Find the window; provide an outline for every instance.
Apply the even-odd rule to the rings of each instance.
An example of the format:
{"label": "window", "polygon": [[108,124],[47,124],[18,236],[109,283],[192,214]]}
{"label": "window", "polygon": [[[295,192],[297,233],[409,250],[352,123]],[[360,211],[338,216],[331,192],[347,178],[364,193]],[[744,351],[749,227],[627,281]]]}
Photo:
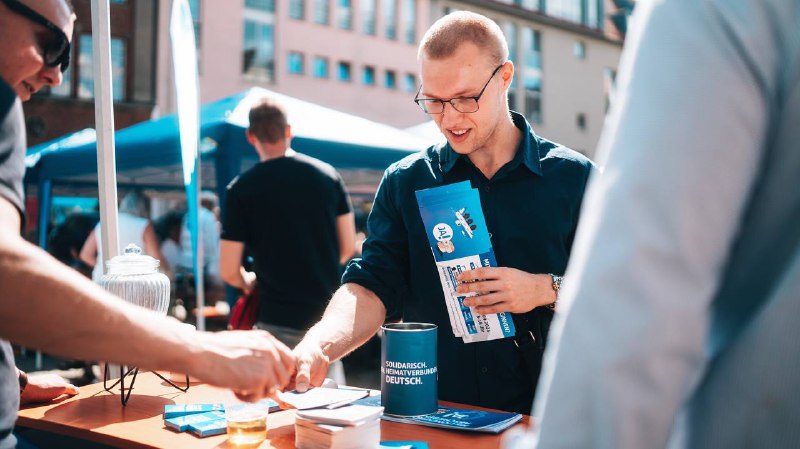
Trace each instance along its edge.
{"label": "window", "polygon": [[586,122],[586,115],[583,113],[578,113],[576,116],[576,126],[582,131],[586,130],[587,125]]}
{"label": "window", "polygon": [[[49,87],[49,91],[50,95],[60,97],[70,97],[72,93],[72,85],[73,73],[75,69],[75,64],[74,51],[71,57],[71,61],[73,61],[68,68],[66,72],[62,73],[62,82],[60,85],[53,87]],[[44,90],[43,93],[47,93]]]}
{"label": "window", "polygon": [[546,2],[546,13],[549,15],[577,23],[582,23],[583,4],[584,0],[550,0]]}
{"label": "window", "polygon": [[412,44],[416,43],[416,0],[403,0],[404,8],[404,39],[406,43]]}
{"label": "window", "polygon": [[584,22],[587,26],[601,30],[604,28],[604,15],[603,6],[604,8],[603,0],[587,0],[587,8],[585,14],[586,21]]}
{"label": "window", "polygon": [[[275,52],[274,37],[274,14],[255,9],[245,8],[244,13],[243,63],[243,74],[250,77],[268,81],[274,81]],[[247,4],[252,3],[248,0]]]}
{"label": "window", "polygon": [[293,19],[300,20],[305,20],[305,0],[290,0],[289,5],[289,17]]}
{"label": "window", "polygon": [[338,67],[338,78],[340,81],[347,82],[351,81],[351,68],[350,63],[346,62],[339,62]]}
{"label": "window", "polygon": [[189,5],[190,11],[192,18],[195,37],[195,42],[197,54],[198,62],[198,68],[200,67],[200,63],[201,31],[201,17],[200,0],[189,0]]}
{"label": "window", "polygon": [[389,89],[396,89],[396,73],[392,70],[387,70],[385,73],[385,87]]}
{"label": "window", "polygon": [[586,57],[586,47],[584,42],[580,41],[579,41],[574,44],[574,49],[573,49],[575,57],[579,59],[585,59]]}
{"label": "window", "polygon": [[606,67],[603,71],[603,78],[605,98],[605,111],[607,112],[611,105],[614,100],[616,84],[616,78],[617,74],[616,70],[612,68]]}
{"label": "window", "polygon": [[189,0],[189,4],[190,12],[192,17],[195,35],[196,43],[199,49],[200,37],[201,36],[200,29],[200,12],[201,14],[200,5],[200,0]]}
{"label": "window", "polygon": [[288,70],[290,74],[300,75],[304,74],[304,56],[302,53],[290,51],[288,55]]}
{"label": "window", "polygon": [[548,0],[545,2],[546,8],[546,14],[597,29],[603,29],[603,0]]}
{"label": "window", "polygon": [[254,10],[265,12],[274,13],[275,9],[275,4],[274,0],[245,0],[245,9],[249,9]]}
{"label": "window", "polygon": [[544,9],[544,0],[513,0],[514,4],[528,10],[540,11]]}
{"label": "window", "polygon": [[361,15],[363,20],[362,25],[362,30],[365,34],[370,35],[375,35],[376,33],[375,25],[376,19],[376,0],[363,0],[360,2],[361,6]]}
{"label": "window", "polygon": [[313,76],[316,78],[328,78],[328,59],[324,57],[316,56],[313,61]]}
{"label": "window", "polygon": [[374,67],[370,66],[365,66],[363,70],[363,84],[370,86],[375,86],[375,71]]}
{"label": "window", "polygon": [[337,0],[336,18],[337,16],[337,27],[341,29],[345,29],[347,30],[352,29],[352,7],[351,0]]}
{"label": "window", "polygon": [[410,73],[407,73],[404,78],[404,91],[409,92],[416,92],[417,88],[416,82],[415,75]]}
{"label": "window", "polygon": [[329,7],[329,0],[314,0],[314,23],[326,25],[329,23],[329,14],[330,16]]}
{"label": "window", "polygon": [[541,103],[542,81],[542,74],[540,32],[529,28],[524,28],[522,35],[523,61],[522,79],[525,94],[524,99],[524,115],[531,121],[537,123],[542,123],[542,110]]}
{"label": "window", "polygon": [[[520,67],[517,41],[517,25],[511,22],[505,22],[502,28],[508,44],[509,52],[509,58],[515,65],[515,67]],[[508,100],[509,108],[516,111],[517,109],[517,103],[516,105],[517,95],[516,91],[518,84],[514,81],[516,80],[518,71],[515,69],[515,74],[508,89]]]}
{"label": "window", "polygon": [[[80,36],[79,41],[78,74],[79,72],[78,93],[78,97],[87,99],[94,98],[93,52],[91,35],[85,34]],[[112,89],[112,97],[114,101],[122,101],[125,99],[126,77],[126,43],[123,39],[111,37]]]}
{"label": "window", "polygon": [[383,0],[383,9],[385,25],[385,37],[389,39],[396,39],[397,35],[397,7],[396,0]]}

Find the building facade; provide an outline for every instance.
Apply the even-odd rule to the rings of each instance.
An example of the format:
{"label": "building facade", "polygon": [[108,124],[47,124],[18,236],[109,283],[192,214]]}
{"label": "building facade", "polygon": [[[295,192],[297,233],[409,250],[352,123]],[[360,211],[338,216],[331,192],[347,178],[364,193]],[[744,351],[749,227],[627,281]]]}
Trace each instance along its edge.
{"label": "building facade", "polygon": [[[430,120],[412,101],[419,83],[416,55],[419,40],[430,24],[447,13],[458,10],[471,10],[494,18],[505,32],[516,69],[515,80],[509,95],[511,108],[525,114],[540,134],[591,155],[601,129],[616,68],[621,51],[621,38],[608,18],[615,7],[610,0],[245,0],[232,1],[191,0],[198,40],[201,102],[212,101],[254,86],[259,86],[393,126],[405,128]],[[175,111],[167,36],[170,1],[162,1],[159,8],[158,85],[157,103],[162,114]]]}
{"label": "building facade", "polygon": [[[430,120],[412,101],[419,83],[416,55],[419,39],[432,22],[450,12],[467,8],[495,19],[506,34],[517,75],[509,93],[511,108],[525,114],[540,134],[591,155],[599,137],[621,48],[621,38],[614,21],[618,1],[600,0],[189,0],[198,37],[201,102],[213,101],[256,85],[400,128],[413,126]],[[111,0],[112,57],[116,124],[117,129],[175,110],[168,32],[171,0]],[[75,29],[72,64],[59,88],[45,89],[24,105],[30,146],[94,125],[90,0],[74,0],[78,19]]]}

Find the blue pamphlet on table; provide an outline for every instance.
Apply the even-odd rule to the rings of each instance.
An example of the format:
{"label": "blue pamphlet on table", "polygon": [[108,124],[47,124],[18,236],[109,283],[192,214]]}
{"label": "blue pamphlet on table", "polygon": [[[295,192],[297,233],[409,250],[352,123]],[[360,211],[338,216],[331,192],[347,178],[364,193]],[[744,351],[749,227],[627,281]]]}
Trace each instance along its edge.
{"label": "blue pamphlet on table", "polygon": [[[412,417],[402,417],[383,414],[382,419],[389,421],[450,429],[490,433],[498,433],[508,428],[522,419],[522,415],[516,413],[496,412],[440,406],[437,412],[427,415]],[[354,404],[381,406],[381,397],[377,395],[356,401]]]}

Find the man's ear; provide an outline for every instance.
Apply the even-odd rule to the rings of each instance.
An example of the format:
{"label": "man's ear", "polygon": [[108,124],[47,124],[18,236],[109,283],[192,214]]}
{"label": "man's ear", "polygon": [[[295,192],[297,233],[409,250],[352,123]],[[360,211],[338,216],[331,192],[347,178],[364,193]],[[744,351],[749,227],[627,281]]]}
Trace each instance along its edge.
{"label": "man's ear", "polygon": [[512,61],[506,61],[503,68],[501,70],[501,77],[503,81],[504,88],[508,88],[511,84],[513,80],[515,69],[514,65]]}
{"label": "man's ear", "polygon": [[250,129],[248,129],[245,131],[247,140],[251,145],[255,146],[255,142],[256,138],[255,137]]}
{"label": "man's ear", "polygon": [[287,125],[285,129],[285,138],[287,142],[291,141],[292,138],[291,125]]}

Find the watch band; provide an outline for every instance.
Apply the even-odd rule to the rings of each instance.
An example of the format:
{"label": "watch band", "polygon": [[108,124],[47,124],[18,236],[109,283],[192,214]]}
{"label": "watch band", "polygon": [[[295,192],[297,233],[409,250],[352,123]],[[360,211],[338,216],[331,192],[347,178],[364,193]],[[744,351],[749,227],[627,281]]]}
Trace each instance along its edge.
{"label": "watch band", "polygon": [[28,378],[27,374],[23,371],[18,369],[19,374],[18,375],[19,386],[20,390],[20,394],[24,391],[28,384]]}
{"label": "watch band", "polygon": [[563,277],[550,273],[551,278],[552,282],[552,288],[556,294],[556,300],[546,306],[550,309],[555,309],[559,298],[560,289]]}

